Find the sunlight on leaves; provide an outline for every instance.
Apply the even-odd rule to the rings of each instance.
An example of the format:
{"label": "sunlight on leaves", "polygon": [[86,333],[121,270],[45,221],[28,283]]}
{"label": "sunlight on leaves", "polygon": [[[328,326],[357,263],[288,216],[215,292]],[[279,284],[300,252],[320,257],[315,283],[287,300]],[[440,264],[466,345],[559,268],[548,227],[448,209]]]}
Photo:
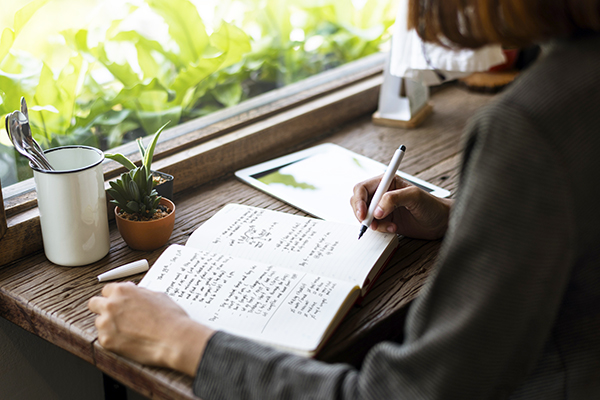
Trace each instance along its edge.
{"label": "sunlight on leaves", "polygon": [[[396,1],[390,0],[136,0],[121,1],[103,0],[62,0],[82,10],[95,10],[92,6],[105,7],[86,24],[81,21],[71,21],[64,27],[61,21],[43,20],[44,25],[55,30],[41,36],[46,43],[37,43],[40,50],[30,53],[15,47],[24,33],[37,29],[31,21],[56,4],[47,0],[19,1],[24,5],[14,12],[13,24],[3,28],[0,37],[0,114],[5,115],[19,108],[19,100],[23,95],[28,103],[33,136],[46,148],[63,144],[87,144],[104,150],[152,133],[169,121],[172,126],[236,104],[269,90],[275,89],[379,51],[381,44],[388,39],[395,14]],[[0,176],[3,187],[31,173],[23,167],[4,137],[0,147],[0,162],[16,165],[15,170]]]}

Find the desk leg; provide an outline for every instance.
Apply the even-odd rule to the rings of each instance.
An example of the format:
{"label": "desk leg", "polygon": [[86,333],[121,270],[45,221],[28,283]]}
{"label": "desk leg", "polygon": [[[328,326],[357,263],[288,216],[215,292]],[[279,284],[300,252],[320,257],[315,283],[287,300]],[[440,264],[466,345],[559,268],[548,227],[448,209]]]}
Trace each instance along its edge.
{"label": "desk leg", "polygon": [[125,386],[120,383],[109,376],[103,373],[103,378],[104,396],[105,400],[127,400],[127,391]]}

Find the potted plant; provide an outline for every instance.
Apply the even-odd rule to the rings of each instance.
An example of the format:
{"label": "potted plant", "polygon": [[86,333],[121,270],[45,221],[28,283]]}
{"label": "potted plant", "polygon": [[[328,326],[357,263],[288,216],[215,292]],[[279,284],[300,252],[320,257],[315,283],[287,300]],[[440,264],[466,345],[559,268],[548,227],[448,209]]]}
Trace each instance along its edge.
{"label": "potted plant", "polygon": [[169,240],[174,226],[175,212],[175,206],[172,201],[165,197],[161,197],[155,189],[156,182],[154,181],[150,167],[157,138],[164,126],[156,134],[148,148],[144,149],[139,141],[138,144],[142,153],[142,165],[136,166],[129,160],[121,155],[109,155],[111,159],[118,160],[130,170],[124,173],[114,181],[109,181],[110,187],[107,192],[112,198],[111,202],[115,204],[115,217],[118,229],[125,242],[133,249],[149,251],[161,247]]}
{"label": "potted plant", "polygon": [[[147,148],[144,148],[141,137],[136,140],[141,157],[142,165],[147,169],[147,174],[151,175],[154,182],[154,187],[160,196],[173,200],[173,176],[163,172],[150,170],[154,151],[159,137],[164,128],[167,126],[170,121],[157,130]],[[119,163],[131,171],[137,167],[129,158],[119,153],[115,154],[106,153],[105,157],[113,160]]]}

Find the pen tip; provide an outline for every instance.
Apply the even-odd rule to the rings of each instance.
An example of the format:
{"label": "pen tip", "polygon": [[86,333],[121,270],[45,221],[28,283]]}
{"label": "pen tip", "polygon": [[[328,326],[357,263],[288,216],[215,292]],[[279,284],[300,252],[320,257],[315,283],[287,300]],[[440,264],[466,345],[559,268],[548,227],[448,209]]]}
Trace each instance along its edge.
{"label": "pen tip", "polygon": [[405,145],[401,145],[400,148],[401,151],[405,151],[406,149]]}
{"label": "pen tip", "polygon": [[366,225],[362,225],[360,230],[358,239],[360,240],[360,239],[366,231],[367,230],[367,226]]}

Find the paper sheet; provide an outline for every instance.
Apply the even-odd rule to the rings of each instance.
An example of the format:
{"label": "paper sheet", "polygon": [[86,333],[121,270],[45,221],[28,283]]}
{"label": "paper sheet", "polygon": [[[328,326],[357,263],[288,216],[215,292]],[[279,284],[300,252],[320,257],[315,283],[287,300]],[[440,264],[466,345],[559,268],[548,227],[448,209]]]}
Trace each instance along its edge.
{"label": "paper sheet", "polygon": [[167,248],[140,282],[140,286],[151,290],[164,292],[172,298],[195,320],[206,325],[251,339],[301,352],[312,352],[320,343],[330,323],[355,285],[350,283],[259,263],[173,244]]}
{"label": "paper sheet", "polygon": [[193,233],[188,240],[186,246],[250,260],[255,260],[300,271],[313,273],[351,282],[360,286],[380,257],[383,251],[392,243],[397,243],[396,235],[371,231],[358,241],[359,228],[353,225],[302,217],[290,214],[236,204],[228,204]]}

